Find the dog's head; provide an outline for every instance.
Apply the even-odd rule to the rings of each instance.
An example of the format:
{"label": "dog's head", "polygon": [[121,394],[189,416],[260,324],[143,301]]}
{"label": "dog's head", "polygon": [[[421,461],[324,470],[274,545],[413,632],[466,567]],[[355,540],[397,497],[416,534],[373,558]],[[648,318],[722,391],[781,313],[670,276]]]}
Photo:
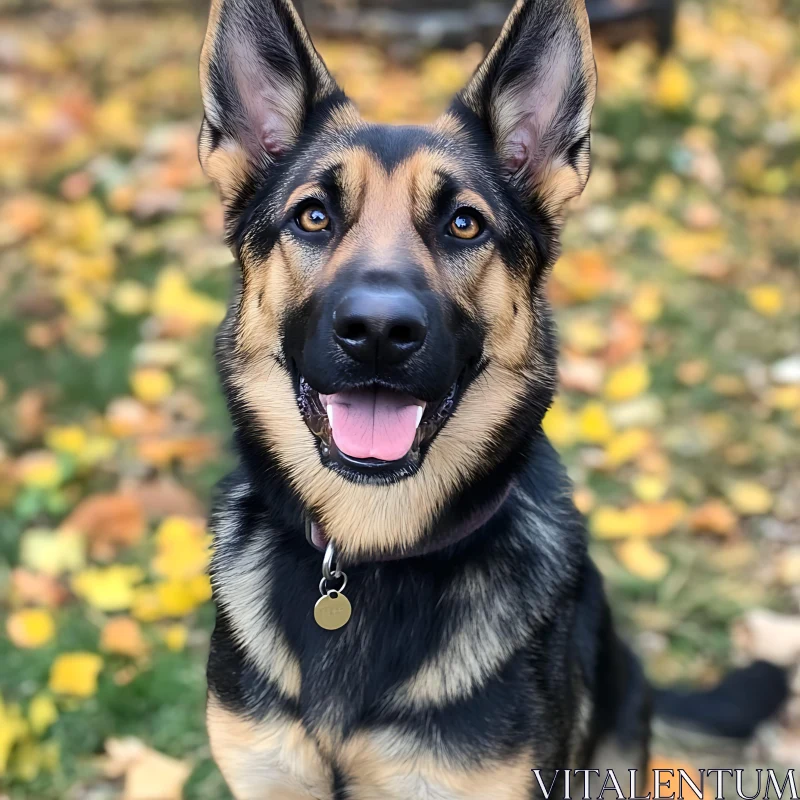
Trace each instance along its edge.
{"label": "dog's head", "polygon": [[236,426],[288,482],[346,556],[401,549],[419,543],[436,519],[471,484],[494,468],[536,431],[552,398],[556,377],[552,328],[543,283],[557,252],[564,202],[580,193],[588,177],[590,116],[595,92],[595,73],[584,0],[519,0],[493,49],[447,112],[430,127],[392,127],[365,123],[326,69],[289,0],[215,0],[200,63],[205,116],[200,137],[200,161],[222,194],[229,238],[241,264],[241,284],[219,338],[221,368]]}

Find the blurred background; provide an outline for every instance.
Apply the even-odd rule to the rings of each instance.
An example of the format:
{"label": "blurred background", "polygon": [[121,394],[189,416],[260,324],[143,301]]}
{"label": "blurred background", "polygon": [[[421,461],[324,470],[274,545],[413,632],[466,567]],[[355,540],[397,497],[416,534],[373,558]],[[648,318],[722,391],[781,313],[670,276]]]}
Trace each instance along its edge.
{"label": "blurred background", "polygon": [[[197,64],[208,7],[200,0],[4,0],[0,6],[0,641],[0,797],[45,800],[219,800],[228,796],[209,757],[203,725],[206,645],[212,620],[205,520],[212,485],[230,467],[229,427],[212,364],[212,334],[223,315],[232,269],[218,201],[198,168],[195,145],[200,116]],[[594,169],[584,196],[573,210],[550,288],[562,335],[562,393],[546,419],[547,432],[564,455],[623,629],[641,655],[653,680],[700,685],[715,681],[731,665],[762,655],[789,665],[800,662],[800,5],[793,0],[659,0],[590,0],[600,81],[593,136]],[[304,13],[327,63],[367,118],[383,122],[430,120],[443,109],[477,64],[511,4],[497,0],[306,0]],[[724,750],[713,765],[799,765],[800,711],[797,700],[754,741]],[[717,743],[700,743],[660,732],[654,755],[706,767]]]}

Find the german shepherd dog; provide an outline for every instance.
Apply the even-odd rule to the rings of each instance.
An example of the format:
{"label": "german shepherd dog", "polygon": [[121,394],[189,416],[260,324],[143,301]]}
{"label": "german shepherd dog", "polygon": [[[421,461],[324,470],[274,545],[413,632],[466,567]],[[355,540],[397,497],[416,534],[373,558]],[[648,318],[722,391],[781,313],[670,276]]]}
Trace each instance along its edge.
{"label": "german shepherd dog", "polygon": [[[598,571],[588,559],[585,523],[573,505],[568,479],[540,425],[556,389],[556,341],[544,283],[556,257],[565,204],[581,192],[589,174],[589,132],[596,80],[584,0],[519,0],[486,59],[443,116],[430,127],[373,125],[364,122],[326,68],[289,0],[215,0],[200,61],[204,116],[199,142],[200,161],[221,194],[238,277],[229,313],[218,334],[218,367],[235,428],[240,467],[222,483],[212,521],[215,538],[212,574],[218,613],[208,665],[208,727],[213,755],[237,800],[515,799],[540,795],[539,778],[555,770],[614,765],[643,769],[647,759],[651,694],[636,660],[614,634]],[[768,714],[763,702],[750,717]]]}

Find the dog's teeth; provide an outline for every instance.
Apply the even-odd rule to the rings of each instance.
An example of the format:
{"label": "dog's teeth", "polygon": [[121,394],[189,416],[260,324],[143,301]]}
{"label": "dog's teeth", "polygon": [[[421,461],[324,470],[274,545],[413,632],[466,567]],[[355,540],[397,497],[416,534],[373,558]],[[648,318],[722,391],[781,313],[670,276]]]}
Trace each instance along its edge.
{"label": "dog's teeth", "polygon": [[419,427],[423,414],[424,410],[423,407],[419,406],[418,405],[417,410],[416,427]]}
{"label": "dog's teeth", "polygon": [[326,410],[329,421],[331,428],[333,428],[334,405],[333,403],[329,403],[326,408]]}

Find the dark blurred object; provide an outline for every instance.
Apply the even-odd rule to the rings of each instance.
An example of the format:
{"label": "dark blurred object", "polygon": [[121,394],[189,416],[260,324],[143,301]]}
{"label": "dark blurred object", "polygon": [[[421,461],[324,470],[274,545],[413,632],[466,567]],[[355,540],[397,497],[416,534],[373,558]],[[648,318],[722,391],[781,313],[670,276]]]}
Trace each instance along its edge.
{"label": "dark blurred object", "polygon": [[[307,25],[317,35],[346,38],[353,37],[373,42],[386,50],[394,59],[407,60],[433,48],[460,48],[476,41],[488,46],[492,43],[513,5],[509,0],[296,0]],[[587,7],[594,36],[615,47],[632,39],[647,38],[656,42],[660,52],[666,52],[672,44],[677,0],[587,0]]]}

